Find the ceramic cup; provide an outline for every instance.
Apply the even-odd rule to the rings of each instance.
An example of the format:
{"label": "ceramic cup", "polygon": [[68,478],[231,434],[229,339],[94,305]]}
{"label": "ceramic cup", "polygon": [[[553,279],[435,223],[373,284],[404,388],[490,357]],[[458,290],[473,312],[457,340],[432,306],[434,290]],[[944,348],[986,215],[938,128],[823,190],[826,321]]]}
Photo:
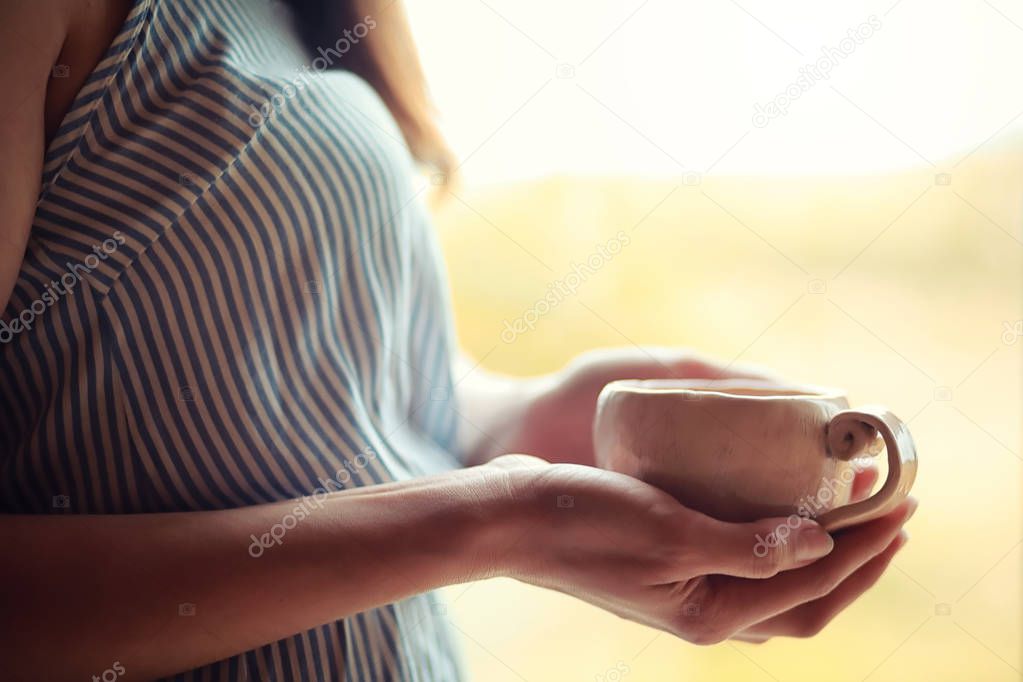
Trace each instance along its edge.
{"label": "ceramic cup", "polygon": [[[600,394],[594,428],[597,465],[638,478],[669,492],[687,506],[725,521],[751,521],[761,518],[794,515],[812,518],[831,531],[884,515],[907,496],[916,475],[917,462],[914,444],[906,426],[886,408],[872,405],[851,409],[842,391],[813,387],[794,387],[750,380],[629,380],[609,383]],[[869,498],[849,504],[851,488],[858,458],[876,455],[887,450],[888,471],[885,483]]]}

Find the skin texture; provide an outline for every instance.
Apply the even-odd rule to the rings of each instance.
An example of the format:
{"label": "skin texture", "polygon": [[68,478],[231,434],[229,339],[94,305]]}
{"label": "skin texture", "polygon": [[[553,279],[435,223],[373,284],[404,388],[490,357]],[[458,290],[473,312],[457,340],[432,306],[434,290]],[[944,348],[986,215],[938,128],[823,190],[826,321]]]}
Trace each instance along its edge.
{"label": "skin texture", "polygon": [[[759,642],[775,635],[812,635],[876,581],[905,539],[900,530],[915,504],[912,500],[884,518],[830,538],[811,522],[761,559],[752,552],[756,535],[766,535],[785,520],[769,519],[749,524],[727,524],[687,509],[665,493],[630,477],[594,469],[590,432],[597,393],[605,382],[619,378],[759,376],[755,369],[726,367],[680,350],[634,349],[588,353],[555,374],[525,381],[494,377],[477,369],[461,377],[458,396],[467,418],[458,438],[477,466],[433,477],[331,493],[313,503],[306,499],[222,511],[161,514],[54,516],[0,515],[0,586],[0,656],[5,662],[3,679],[87,680],[119,660],[126,680],[152,679],[217,660],[341,617],[441,586],[491,576],[506,576],[561,591],[700,645],[733,637]],[[66,64],[73,80],[87,76],[125,16],[122,1],[15,0],[0,4],[0,87],[6,93],[0,124],[0,308],[5,307],[20,266],[34,210],[45,143],[74,98],[74,82],[52,83],[52,66]],[[267,532],[300,504],[312,511],[256,559],[249,554],[250,538]],[[178,617],[181,603],[195,604],[195,616]],[[521,455],[496,457],[507,452],[527,452],[550,460]]]}
{"label": "skin texture", "polygon": [[[579,465],[551,465],[523,455],[495,459],[494,464],[538,475],[526,477],[530,496],[539,496],[529,527],[539,536],[529,542],[530,552],[507,560],[510,575],[530,583],[568,593],[621,616],[663,630],[695,644],[715,644],[731,637],[761,642],[774,635],[809,636],[820,630],[845,606],[873,584],[905,539],[900,528],[915,511],[917,501],[910,499],[885,518],[842,532],[834,541],[813,522],[805,522],[785,544],[758,558],[752,551],[752,537],[769,533],[785,520],[769,519],[747,524],[727,524],[685,508],[663,492],[625,476]],[[572,507],[560,509],[555,502],[560,494],[573,497]]]}
{"label": "skin texture", "polygon": [[5,150],[0,162],[0,271],[0,310],[5,308],[17,277],[25,250],[39,189],[44,150],[89,74],[102,57],[127,15],[129,0],[10,0],[0,4],[0,90],[6,94],[0,106],[0,149]]}
{"label": "skin texture", "polygon": [[[553,375],[518,382],[477,371],[465,375],[458,387],[466,397],[463,412],[474,425],[465,430],[466,444],[479,460],[501,450],[545,453],[556,465],[532,458],[511,460],[517,468],[533,469],[542,481],[566,481],[561,491],[547,490],[546,495],[574,495],[569,480],[606,493],[609,499],[597,507],[591,503],[577,518],[611,547],[632,547],[635,542],[647,543],[626,553],[627,565],[615,566],[609,576],[614,581],[638,567],[637,556],[657,556],[661,547],[671,546],[671,538],[644,535],[668,509],[680,514],[670,533],[688,543],[682,552],[696,553],[716,564],[697,576],[665,582],[662,575],[636,577],[657,594],[644,612],[612,595],[578,591],[551,578],[555,570],[541,577],[515,576],[532,583],[559,589],[626,617],[667,631],[695,644],[710,644],[730,638],[759,643],[776,636],[807,637],[817,633],[878,580],[893,557],[909,539],[902,527],[919,504],[911,497],[883,518],[834,534],[834,550],[820,561],[796,558],[794,538],[760,560],[751,553],[754,537],[764,537],[785,520],[769,519],[751,524],[725,524],[683,507],[671,497],[632,478],[564,462],[587,465],[593,463],[592,425],[597,396],[607,382],[624,378],[760,378],[778,381],[778,376],[756,367],[727,365],[679,348],[623,348],[586,352]],[[867,498],[877,479],[877,469],[866,468],[854,479],[851,502]],[[570,528],[562,522],[585,507],[576,499],[571,509],[550,509],[539,527]],[[578,528],[557,539],[573,549],[586,528]],[[683,531],[685,520],[694,520],[707,537]],[[477,428],[487,415],[493,416],[490,430]],[[578,559],[579,566],[596,569],[592,559]],[[504,412],[492,406],[503,401],[513,406]],[[728,546],[732,532],[741,550]],[[665,599],[665,585],[671,586],[668,594],[685,599]],[[809,520],[803,524],[807,529],[820,528]],[[790,578],[773,577],[786,570]]]}
{"label": "skin texture", "polygon": [[31,21],[31,9],[26,1],[3,5],[0,11],[0,44],[5,46],[0,52],[0,91],[8,93],[0,107],[0,149],[5,150],[0,160],[0,255],[0,309],[6,306],[22,262],[39,186],[44,148],[45,95],[51,69],[59,53],[67,19],[45,2],[40,3],[41,21]]}

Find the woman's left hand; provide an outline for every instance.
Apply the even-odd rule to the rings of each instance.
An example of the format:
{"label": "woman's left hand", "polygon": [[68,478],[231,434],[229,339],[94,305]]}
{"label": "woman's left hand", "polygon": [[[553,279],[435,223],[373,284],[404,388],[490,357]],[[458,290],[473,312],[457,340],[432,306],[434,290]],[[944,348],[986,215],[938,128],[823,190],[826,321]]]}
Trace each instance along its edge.
{"label": "woman's left hand", "polygon": [[513,445],[508,451],[529,453],[551,461],[594,465],[592,430],[597,398],[603,387],[609,382],[622,379],[706,379],[751,378],[781,381],[778,377],[765,370],[745,365],[719,362],[687,350],[658,347],[634,347],[596,350],[581,354],[559,372],[538,380],[535,390],[525,392],[528,397],[512,439]]}

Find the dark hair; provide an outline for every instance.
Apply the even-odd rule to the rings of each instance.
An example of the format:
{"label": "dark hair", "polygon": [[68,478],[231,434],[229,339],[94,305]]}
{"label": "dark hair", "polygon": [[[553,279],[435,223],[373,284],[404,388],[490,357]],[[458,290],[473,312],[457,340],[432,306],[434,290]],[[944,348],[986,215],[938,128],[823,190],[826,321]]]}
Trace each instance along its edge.
{"label": "dark hair", "polygon": [[368,27],[368,32],[340,58],[326,67],[349,71],[361,77],[373,87],[387,106],[400,128],[412,154],[419,162],[448,177],[454,170],[454,159],[440,131],[402,0],[281,0],[293,10],[300,37],[310,54],[336,44],[340,36],[362,24]]}

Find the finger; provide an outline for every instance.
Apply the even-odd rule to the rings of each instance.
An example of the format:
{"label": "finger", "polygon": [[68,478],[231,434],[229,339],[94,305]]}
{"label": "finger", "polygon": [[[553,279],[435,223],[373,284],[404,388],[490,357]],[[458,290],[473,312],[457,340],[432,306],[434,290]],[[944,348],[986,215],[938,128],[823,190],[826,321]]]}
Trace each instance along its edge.
{"label": "finger", "polygon": [[[856,470],[851,488],[849,504],[860,501],[867,498],[870,494],[879,476],[879,472],[873,462],[869,462]],[[807,560],[796,565],[795,569],[811,564],[815,560]]]}
{"label": "finger", "polygon": [[737,639],[755,643],[762,642],[773,636],[806,637],[814,636],[830,623],[835,617],[868,590],[876,584],[895,556],[906,545],[908,534],[903,529],[883,552],[869,561],[847,578],[827,596],[807,603],[756,624],[740,633]]}
{"label": "finger", "polygon": [[875,465],[871,464],[866,467],[856,472],[851,488],[850,502],[856,502],[867,498],[870,494],[874,486],[878,479],[879,473]]}
{"label": "finger", "polygon": [[737,630],[743,630],[757,623],[806,603],[826,597],[859,568],[884,551],[895,538],[916,507],[916,500],[910,497],[892,512],[878,519],[843,531],[836,536],[835,549],[829,555],[806,567],[781,573],[770,580],[758,581],[724,578],[714,581],[713,593],[706,597],[715,601],[715,610],[739,618]]}
{"label": "finger", "polygon": [[834,548],[834,540],[817,522],[797,516],[771,518],[749,523],[732,523],[720,521],[693,511],[686,532],[686,546],[693,549],[686,556],[686,569],[692,575],[723,575],[747,578],[765,579],[827,555]]}

